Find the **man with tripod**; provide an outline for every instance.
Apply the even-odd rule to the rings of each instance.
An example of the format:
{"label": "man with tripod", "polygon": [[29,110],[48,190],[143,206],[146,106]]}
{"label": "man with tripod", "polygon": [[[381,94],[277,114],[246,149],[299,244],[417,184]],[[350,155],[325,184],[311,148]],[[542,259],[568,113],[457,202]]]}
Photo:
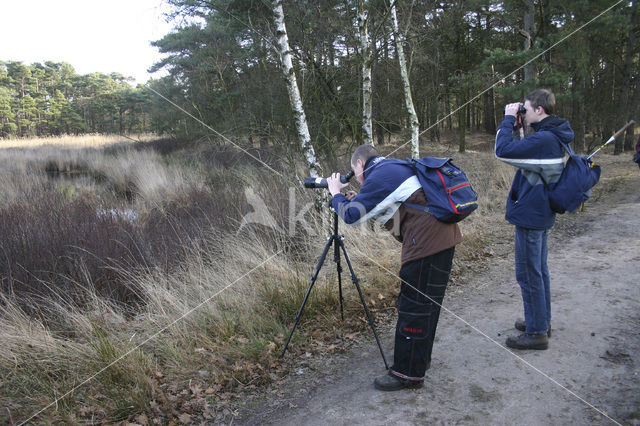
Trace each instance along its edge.
{"label": "man with tripod", "polygon": [[346,196],[340,192],[349,183],[341,183],[339,174],[335,173],[327,179],[328,188],[333,197],[331,201],[332,206],[346,224],[357,224],[373,219],[383,224],[402,245],[400,277],[401,289],[397,304],[398,312],[394,351],[394,362],[387,374],[376,378],[373,383],[378,390],[392,391],[407,388],[420,388],[423,384],[425,372],[430,366],[432,349],[441,306],[451,270],[455,246],[463,240],[458,225],[441,222],[429,213],[403,204],[408,203],[426,206],[426,199],[418,179],[409,165],[380,156],[372,145],[362,145],[356,149],[351,158],[351,166],[357,181],[363,185],[359,194],[349,190]]}
{"label": "man with tripod", "polygon": [[[507,200],[506,220],[515,226],[515,262],[516,278],[521,289],[524,311],[524,320],[517,320],[514,327],[523,333],[506,338],[506,346],[517,349],[533,349],[544,350],[548,348],[548,338],[551,333],[550,277],[547,262],[548,249],[547,245],[548,231],[555,223],[555,215],[548,198],[548,185],[557,182],[563,170],[565,153],[562,143],[567,144],[573,140],[575,134],[567,121],[552,115],[555,107],[555,96],[550,90],[538,89],[527,95],[524,103],[511,103],[505,107],[505,117],[498,129],[495,145],[495,154],[497,158],[517,168]],[[514,134],[522,120],[534,128],[535,133],[522,138]]]}

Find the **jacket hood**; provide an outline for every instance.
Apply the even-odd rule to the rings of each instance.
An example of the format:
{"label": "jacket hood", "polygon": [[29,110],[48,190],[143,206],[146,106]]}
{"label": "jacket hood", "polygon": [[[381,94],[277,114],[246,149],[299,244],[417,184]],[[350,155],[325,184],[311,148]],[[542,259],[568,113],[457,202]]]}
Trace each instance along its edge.
{"label": "jacket hood", "polygon": [[573,141],[574,137],[574,133],[570,126],[569,122],[567,120],[554,116],[549,116],[544,119],[531,125],[536,132],[545,130],[551,132],[563,143],[567,144]]}

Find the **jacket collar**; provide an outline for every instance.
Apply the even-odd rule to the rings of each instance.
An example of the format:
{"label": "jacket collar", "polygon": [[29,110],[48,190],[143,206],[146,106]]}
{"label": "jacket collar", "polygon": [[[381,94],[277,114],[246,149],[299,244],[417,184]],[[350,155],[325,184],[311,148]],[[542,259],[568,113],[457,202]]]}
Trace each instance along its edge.
{"label": "jacket collar", "polygon": [[366,161],[364,167],[363,172],[363,176],[365,180],[366,178],[371,171],[378,163],[384,159],[386,158],[382,156],[377,156],[371,158]]}
{"label": "jacket collar", "polygon": [[542,120],[538,122],[531,124],[531,127],[536,131],[549,129],[557,126],[566,121],[554,115],[549,115]]}

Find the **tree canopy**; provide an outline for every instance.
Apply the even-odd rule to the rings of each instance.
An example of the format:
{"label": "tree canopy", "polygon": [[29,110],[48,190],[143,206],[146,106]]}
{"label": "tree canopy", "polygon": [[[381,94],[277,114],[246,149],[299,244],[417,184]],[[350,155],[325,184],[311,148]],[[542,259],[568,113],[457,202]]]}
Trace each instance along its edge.
{"label": "tree canopy", "polygon": [[[494,132],[505,103],[519,100],[534,87],[546,87],[557,93],[557,114],[569,119],[576,133],[576,146],[579,151],[598,144],[639,112],[640,43],[636,42],[640,28],[637,2],[608,0],[453,0],[449,1],[344,0],[284,1],[285,19],[293,59],[313,145],[319,154],[331,157],[342,143],[356,144],[362,142],[362,56],[359,47],[358,13],[366,8],[372,51],[373,132],[376,143],[388,143],[391,135],[410,140],[410,129],[391,16],[391,1],[395,3],[413,101],[423,141],[438,140],[442,131],[454,131],[463,150],[466,131]],[[297,149],[296,130],[276,47],[277,36],[270,5],[261,0],[168,0],[177,29],[152,43],[166,56],[152,68],[167,70],[168,76],[148,82],[149,86],[220,132],[235,137],[239,144],[277,144]],[[28,66],[10,61],[0,63],[0,126],[4,135],[146,130],[202,136],[208,133],[204,126],[168,105],[167,101],[140,88],[133,88],[118,74],[77,76],[69,64],[35,64]],[[630,150],[632,133],[627,133],[626,148]],[[617,153],[625,148],[618,143]]]}
{"label": "tree canopy", "polygon": [[24,65],[20,61],[0,62],[0,137],[28,137],[86,133],[127,133],[148,131],[153,129],[150,117],[149,93],[141,87],[132,87],[129,79],[117,73],[106,74],[96,73],[85,75],[77,75],[71,64],[49,62]]}
{"label": "tree canopy", "polygon": [[[634,42],[639,30],[637,2],[602,0],[505,0],[448,1],[396,1],[397,14],[404,41],[412,91],[423,139],[438,139],[442,129],[457,130],[461,140],[466,130],[494,131],[505,103],[521,99],[535,87],[548,87],[557,94],[558,114],[568,118],[576,130],[578,150],[597,143],[638,113],[640,44]],[[154,43],[167,57],[155,67],[168,69],[174,92],[184,93],[183,103],[219,129],[247,139],[247,144],[256,138],[288,144],[296,135],[274,44],[275,37],[271,12],[263,0],[169,0],[176,18],[188,23]],[[284,3],[289,39],[314,146],[318,151],[331,154],[338,141],[360,142],[361,56],[358,47],[358,11],[362,4],[367,8],[373,51],[373,121],[379,143],[392,133],[409,137],[409,119],[403,102],[402,83],[394,43],[389,1],[307,0]],[[203,132],[194,121],[186,124],[194,132]]]}

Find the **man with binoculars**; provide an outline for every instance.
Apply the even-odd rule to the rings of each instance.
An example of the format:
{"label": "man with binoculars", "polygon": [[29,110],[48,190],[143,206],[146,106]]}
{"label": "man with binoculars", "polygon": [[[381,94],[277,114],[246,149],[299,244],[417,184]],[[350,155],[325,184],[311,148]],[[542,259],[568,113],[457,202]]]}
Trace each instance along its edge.
{"label": "man with binoculars", "polygon": [[[552,115],[555,107],[555,96],[550,90],[538,89],[525,96],[525,103],[512,103],[505,106],[505,118],[498,128],[495,144],[495,154],[498,159],[517,168],[506,203],[506,220],[515,226],[515,266],[516,278],[520,286],[524,309],[524,320],[515,321],[515,328],[523,332],[519,335],[507,337],[506,344],[509,348],[547,350],[551,329],[550,277],[547,262],[548,248],[547,244],[548,232],[555,222],[555,215],[548,198],[548,186],[557,182],[563,170],[565,153],[563,145],[573,141],[574,133],[567,121]],[[515,130],[518,114],[536,131],[532,134],[521,139]]]}
{"label": "man with binoculars", "polygon": [[327,179],[328,189],[332,195],[331,206],[347,224],[356,224],[372,219],[382,223],[402,245],[400,277],[402,281],[400,294],[397,302],[398,312],[394,351],[394,363],[385,375],[375,378],[374,385],[377,389],[387,391],[422,387],[426,370],[430,367],[432,349],[441,306],[451,270],[455,246],[463,240],[457,224],[443,223],[431,214],[403,203],[426,205],[426,199],[418,178],[408,162],[380,156],[372,145],[360,145],[352,155],[351,166],[357,180],[362,186],[360,193],[350,191],[344,196],[340,191],[348,185],[337,172]]}

